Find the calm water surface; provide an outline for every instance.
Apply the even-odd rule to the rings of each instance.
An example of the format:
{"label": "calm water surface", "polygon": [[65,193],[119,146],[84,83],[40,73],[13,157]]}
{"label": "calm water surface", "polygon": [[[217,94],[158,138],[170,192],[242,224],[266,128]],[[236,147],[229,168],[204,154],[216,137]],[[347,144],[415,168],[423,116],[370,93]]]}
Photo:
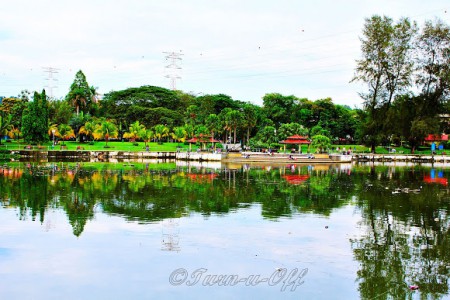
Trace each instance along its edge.
{"label": "calm water surface", "polygon": [[0,163],[0,299],[226,299],[285,299],[448,299],[450,266],[450,196],[448,186],[450,170],[443,167],[350,165],[324,166],[251,166],[178,166],[174,163],[147,164],[143,163],[96,164],[92,163]]}

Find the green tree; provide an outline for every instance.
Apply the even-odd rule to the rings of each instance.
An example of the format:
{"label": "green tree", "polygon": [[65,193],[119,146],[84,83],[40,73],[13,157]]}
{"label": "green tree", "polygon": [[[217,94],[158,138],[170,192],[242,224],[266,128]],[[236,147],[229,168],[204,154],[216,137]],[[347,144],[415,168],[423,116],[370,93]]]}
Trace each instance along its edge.
{"label": "green tree", "polygon": [[9,98],[3,98],[0,105],[0,114],[4,114],[2,115],[5,116],[9,114],[12,115],[11,122],[11,124],[15,126],[20,128],[21,126],[22,116],[23,112],[26,107],[27,103],[27,101],[20,99],[22,98],[16,98],[13,97]]}
{"label": "green tree", "polygon": [[213,138],[214,138],[215,134],[221,130],[221,127],[219,117],[215,114],[211,114],[206,118],[205,125],[206,127],[210,133],[212,137]]}
{"label": "green tree", "polygon": [[330,132],[322,127],[323,126],[317,125],[312,128],[311,127],[310,134],[311,136],[320,135],[326,136],[328,137],[330,136]]}
{"label": "green tree", "polygon": [[276,128],[272,126],[267,126],[262,129],[258,131],[256,135],[252,138],[250,139],[250,143],[251,147],[256,148],[268,148],[272,147],[273,148],[278,146],[279,141],[276,135]]}
{"label": "green tree", "polygon": [[125,138],[129,138],[130,140],[134,142],[137,139],[142,138],[142,136],[145,132],[145,126],[139,123],[139,121],[135,121],[137,122],[132,123],[130,127],[129,128],[129,132],[125,133],[123,137]]}
{"label": "green tree", "polygon": [[144,129],[141,135],[141,138],[144,140],[145,146],[153,139],[155,135],[153,130],[149,129]]}
{"label": "green tree", "polygon": [[12,123],[11,125],[12,115],[8,115],[5,117],[0,114],[0,146],[1,144],[2,138],[8,134],[13,127]]}
{"label": "green tree", "polygon": [[92,89],[87,82],[86,77],[80,69],[75,76],[74,82],[71,84],[69,92],[66,97],[66,100],[75,108],[77,117],[80,111],[80,110],[85,111],[89,108],[92,101],[95,96]]}
{"label": "green tree", "polygon": [[105,148],[109,147],[108,146],[108,142],[110,138],[116,138],[118,135],[118,131],[117,127],[113,122],[108,120],[105,120],[98,124],[96,129],[94,133],[94,138],[96,139],[100,139],[104,138],[106,143]]}
{"label": "green tree", "polygon": [[83,111],[78,114],[73,114],[71,119],[69,120],[69,124],[74,130],[74,131],[77,135],[76,137],[78,141],[79,136],[78,136],[80,128],[88,121],[92,118],[91,117],[88,113],[86,115]]}
{"label": "green tree", "polygon": [[69,122],[73,114],[73,107],[66,101],[62,101],[54,100],[49,102],[49,120],[51,124],[69,124]]}
{"label": "green tree", "polygon": [[321,153],[323,152],[331,146],[331,141],[327,136],[321,135],[316,135],[312,137],[312,141],[311,146],[314,148],[319,149],[320,154]]}
{"label": "green tree", "polygon": [[162,138],[167,137],[169,134],[169,128],[166,126],[162,124],[159,124],[154,127],[155,138],[156,137],[158,141],[158,143],[162,143]]}
{"label": "green tree", "polygon": [[277,127],[284,123],[289,123],[293,121],[291,117],[295,114],[293,114],[295,106],[298,104],[298,98],[292,95],[290,96],[284,96],[280,94],[276,93],[268,93],[263,98],[263,108],[267,115],[267,117],[273,121]]}
{"label": "green tree", "polygon": [[207,127],[203,125],[199,125],[195,126],[195,136],[199,137],[203,137],[208,136],[210,132],[209,131]]}
{"label": "green tree", "polygon": [[96,129],[97,123],[94,121],[89,121],[85,123],[84,126],[81,127],[78,132],[79,134],[83,134],[87,136],[89,138],[93,137],[93,135]]}
{"label": "green tree", "polygon": [[308,130],[298,123],[292,122],[293,123],[289,123],[283,124],[281,125],[277,132],[278,139],[280,140],[284,140],[288,137],[294,135],[308,136]]}
{"label": "green tree", "polygon": [[225,118],[227,126],[231,131],[232,129],[234,134],[233,137],[233,143],[236,143],[236,135],[237,129],[242,123],[242,117],[243,117],[241,112],[236,110],[230,110],[232,111],[228,112]]}
{"label": "green tree", "polygon": [[246,142],[248,145],[250,138],[250,133],[253,128],[257,125],[257,109],[255,105],[248,103],[243,106],[243,112],[242,110],[243,116],[243,120],[242,124],[243,126],[246,130],[247,131]]}
{"label": "green tree", "polygon": [[186,129],[187,138],[191,138],[194,137],[194,126],[193,126],[190,124],[185,124],[184,127],[185,131]]}
{"label": "green tree", "polygon": [[47,98],[44,89],[41,94],[35,92],[32,102],[28,102],[27,107],[24,112],[22,118],[22,131],[24,138],[27,143],[42,143],[48,141],[48,119]]}
{"label": "green tree", "polygon": [[57,132],[59,137],[64,141],[72,137],[76,137],[75,136],[74,132],[71,126],[67,124],[61,124],[58,126],[58,130]]}
{"label": "green tree", "polygon": [[450,92],[450,27],[439,20],[434,21],[436,22],[427,21],[417,40],[417,63],[418,71],[416,75],[416,80],[418,87],[421,91],[422,99],[427,102],[427,106],[431,111],[426,114],[431,115],[436,114],[438,109],[442,108],[442,103],[447,100]]}
{"label": "green tree", "polygon": [[411,85],[411,78],[413,69],[412,50],[412,42],[417,30],[416,25],[405,18],[394,24],[392,18],[376,16],[366,19],[361,40],[361,46],[362,58],[358,60],[353,81],[360,81],[366,83],[370,89],[365,93],[360,93],[364,101],[364,106],[368,113],[364,124],[365,128],[363,135],[369,137],[365,140],[370,142],[373,153],[381,135],[386,135],[390,134],[391,124],[387,124],[386,120],[386,116],[395,97],[405,91],[405,89]]}
{"label": "green tree", "polygon": [[172,134],[172,138],[179,142],[184,142],[187,136],[187,133],[184,127],[175,127],[173,130]]}

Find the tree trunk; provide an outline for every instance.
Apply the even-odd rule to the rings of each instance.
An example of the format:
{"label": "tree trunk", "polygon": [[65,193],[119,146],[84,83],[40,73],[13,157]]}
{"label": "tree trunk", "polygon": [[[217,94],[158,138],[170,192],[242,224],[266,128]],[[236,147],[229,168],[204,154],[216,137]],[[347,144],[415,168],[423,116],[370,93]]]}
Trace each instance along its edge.
{"label": "tree trunk", "polygon": [[249,144],[249,138],[250,128],[247,128],[247,141],[246,142],[248,146]]}

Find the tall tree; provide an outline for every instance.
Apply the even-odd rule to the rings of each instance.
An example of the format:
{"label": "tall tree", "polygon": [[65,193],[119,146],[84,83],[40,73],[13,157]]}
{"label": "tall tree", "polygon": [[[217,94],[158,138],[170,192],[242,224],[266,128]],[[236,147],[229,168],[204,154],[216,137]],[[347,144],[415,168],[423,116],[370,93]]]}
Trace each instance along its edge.
{"label": "tall tree", "polygon": [[80,69],[75,76],[74,82],[71,84],[69,92],[66,97],[66,100],[75,108],[77,116],[79,114],[80,110],[85,111],[90,105],[92,101],[96,94],[93,94],[93,90],[86,81],[86,77]]}
{"label": "tall tree", "polygon": [[362,58],[356,61],[357,64],[354,77],[351,81],[362,81],[368,85],[368,92],[360,94],[364,101],[364,106],[368,113],[366,119],[364,136],[369,137],[365,140],[369,142],[373,152],[375,151],[375,147],[379,142],[379,136],[384,133],[389,134],[390,127],[385,118],[395,96],[403,92],[406,88],[410,86],[413,67],[412,56],[412,40],[417,30],[416,25],[411,23],[408,19],[402,19],[395,25],[392,19],[386,16],[382,17],[376,15],[366,20],[363,30],[363,38],[361,38],[361,46]]}
{"label": "tall tree", "polygon": [[417,59],[417,71],[416,82],[420,90],[430,109],[440,107],[441,103],[446,100],[450,92],[450,27],[437,19],[434,23],[430,21],[426,22],[424,27],[417,40],[417,48],[418,52]]}
{"label": "tall tree", "polygon": [[41,94],[35,92],[32,102],[28,102],[27,108],[25,110],[22,116],[22,131],[24,138],[27,143],[42,143],[48,140],[48,133],[47,135],[48,127],[48,104],[46,95],[44,89]]}
{"label": "tall tree", "polygon": [[277,127],[284,123],[289,123],[294,120],[290,117],[293,116],[294,108],[298,103],[298,99],[294,96],[284,96],[280,94],[276,93],[271,93],[267,94],[263,97],[263,107],[267,114],[267,117],[273,121]]}
{"label": "tall tree", "polygon": [[257,125],[257,109],[255,105],[249,103],[245,103],[247,104],[244,104],[242,114],[243,112],[243,126],[246,130],[246,142],[248,145],[250,138],[250,133],[253,128]]}
{"label": "tall tree", "polygon": [[1,113],[0,116],[0,144],[1,146],[2,139],[4,136],[8,134],[13,127],[12,122],[11,124],[12,116],[10,114],[4,117]]}
{"label": "tall tree", "polygon": [[230,110],[232,111],[228,112],[225,119],[228,127],[231,131],[232,129],[234,133],[233,143],[236,143],[236,135],[237,129],[242,123],[242,114],[240,111],[236,110]]}
{"label": "tall tree", "polygon": [[211,114],[206,118],[205,125],[209,131],[212,136],[213,139],[215,135],[215,133],[220,132],[220,128],[221,129],[219,117],[215,114]]}

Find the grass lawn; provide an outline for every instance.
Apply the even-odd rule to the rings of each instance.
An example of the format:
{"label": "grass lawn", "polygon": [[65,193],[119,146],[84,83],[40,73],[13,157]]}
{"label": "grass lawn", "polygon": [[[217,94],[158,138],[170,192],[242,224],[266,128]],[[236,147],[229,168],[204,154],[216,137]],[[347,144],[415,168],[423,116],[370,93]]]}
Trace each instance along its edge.
{"label": "grass lawn", "polygon": [[[61,149],[61,143],[53,148],[53,150],[77,150],[78,146],[87,151],[122,151],[135,152],[146,151],[144,142],[139,142],[138,146],[134,146],[132,142],[112,141],[108,142],[109,149],[103,147],[107,144],[103,141],[97,141],[92,145],[86,142],[85,143],[81,143],[73,141],[65,141],[66,149]],[[176,152],[179,146],[183,152],[189,150],[189,146],[182,143],[175,143],[165,142],[161,144],[153,142],[149,144],[149,150],[152,152]],[[332,145],[331,153],[336,153],[338,146],[341,153],[345,147],[346,151],[350,149],[354,153],[370,153],[370,149],[368,146],[360,145]],[[377,154],[393,154],[388,151],[394,149],[396,154],[411,154],[411,149],[403,147],[392,147],[388,149],[385,147],[379,146],[375,148]],[[0,149],[14,150],[25,149],[26,144],[22,141],[20,144],[15,141],[11,141],[9,142],[2,142]],[[416,148],[415,154],[431,154],[431,150],[429,146]],[[52,142],[48,142],[39,146],[44,150],[52,150]],[[305,154],[308,148],[305,144],[302,146],[302,150]],[[195,151],[200,147],[196,145],[192,145],[191,150]],[[436,154],[440,154],[450,151],[442,150],[438,150]],[[311,153],[315,153],[316,148],[310,148]],[[33,146],[34,151],[38,149],[38,146]],[[290,149],[286,149],[286,153],[290,151]],[[297,145],[294,149],[298,149]]]}
{"label": "grass lawn", "polygon": [[[144,142],[139,142],[138,146],[134,146],[132,142],[111,141],[107,143],[110,148],[103,148],[107,144],[103,141],[96,141],[92,146],[88,143],[81,143],[73,141],[67,141],[63,144],[67,147],[62,150],[77,150],[78,147],[82,147],[82,149],[90,151],[128,151],[135,152],[146,151]],[[182,143],[171,143],[167,142],[160,144],[154,142],[148,143],[150,152],[176,152],[178,147],[185,151],[189,150],[189,145],[185,145]],[[15,150],[24,150],[26,146],[23,142],[19,143],[14,141],[10,142],[2,142],[0,149]],[[41,149],[46,150],[61,150],[61,143],[52,149],[52,143],[50,142],[40,145]],[[194,151],[198,148],[196,145],[192,145],[192,150]],[[33,150],[38,150],[38,146],[32,146]]]}

